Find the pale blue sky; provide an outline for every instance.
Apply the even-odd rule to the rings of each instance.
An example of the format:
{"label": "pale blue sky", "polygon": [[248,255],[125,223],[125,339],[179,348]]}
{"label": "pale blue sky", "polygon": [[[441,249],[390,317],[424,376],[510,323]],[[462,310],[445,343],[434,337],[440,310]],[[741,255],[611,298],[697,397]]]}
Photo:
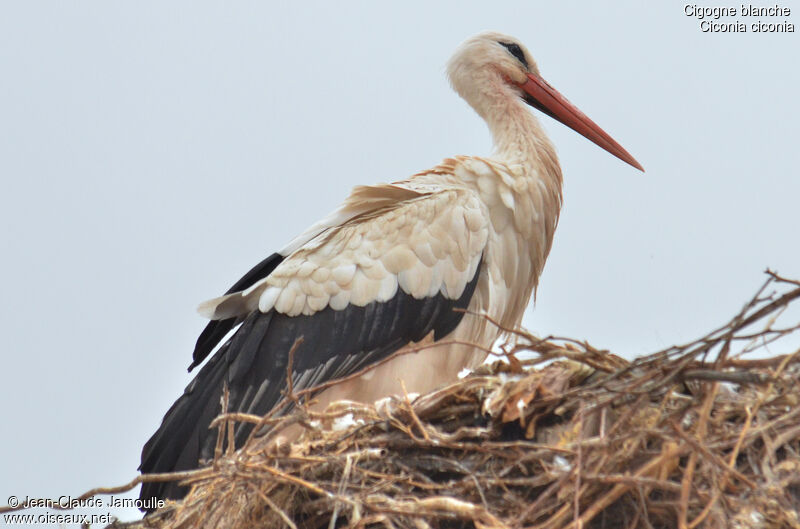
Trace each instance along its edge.
{"label": "pale blue sky", "polygon": [[[205,323],[194,311],[196,304],[221,293],[246,270],[334,207],[354,185],[400,179],[454,154],[487,154],[492,146],[485,125],[447,86],[443,65],[461,40],[490,28],[516,36],[530,48],[545,78],[625,146],[648,170],[640,174],[548,117],[542,120],[559,151],[565,178],[565,207],[534,308],[524,321],[536,333],[568,335],[631,357],[694,338],[731,317],[761,282],[766,266],[800,278],[798,142],[798,34],[703,34],[678,2],[440,2],[303,2],[0,2],[0,193],[3,363],[0,401],[5,405],[0,453],[0,505],[12,494],[54,497],[127,481],[136,475],[140,449],[190,378],[186,372],[195,338]],[[781,2],[799,12],[800,2]],[[114,511],[130,519],[133,511]]]}

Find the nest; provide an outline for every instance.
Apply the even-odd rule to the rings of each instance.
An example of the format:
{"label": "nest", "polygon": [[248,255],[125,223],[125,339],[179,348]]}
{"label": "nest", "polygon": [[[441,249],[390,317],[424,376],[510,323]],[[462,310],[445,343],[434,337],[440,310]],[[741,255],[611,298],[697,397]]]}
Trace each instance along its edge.
{"label": "nest", "polygon": [[[689,344],[676,346],[631,362],[581,342],[550,337],[542,339],[518,330],[504,352],[505,360],[486,365],[450,386],[426,395],[395,397],[372,406],[347,402],[335,403],[322,415],[299,406],[287,416],[267,419],[230,414],[219,418],[220,436],[229,434],[232,421],[273,422],[272,432],[300,422],[306,432],[285,450],[269,449],[262,438],[253,437],[236,453],[219,453],[210,466],[183,476],[192,489],[187,497],[125,527],[324,528],[631,528],[800,528],[800,350],[781,349],[797,338],[800,324],[781,325],[779,317],[800,294],[800,283],[771,275],[750,302],[726,325]],[[760,349],[760,358],[744,356]]]}

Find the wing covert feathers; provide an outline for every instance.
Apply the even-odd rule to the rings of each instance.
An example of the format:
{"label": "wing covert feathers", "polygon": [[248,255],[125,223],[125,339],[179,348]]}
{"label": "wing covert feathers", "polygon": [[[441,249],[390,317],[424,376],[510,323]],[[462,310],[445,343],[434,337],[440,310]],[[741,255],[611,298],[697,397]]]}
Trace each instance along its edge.
{"label": "wing covert feathers", "polygon": [[211,318],[225,320],[246,314],[257,309],[264,313],[273,309],[288,316],[311,315],[327,307],[342,310],[349,305],[362,307],[374,301],[386,302],[399,290],[419,300],[440,293],[447,299],[457,299],[473,276],[488,239],[489,214],[476,193],[467,189],[451,189],[425,193],[405,189],[396,185],[381,186],[363,186],[355,189],[348,201],[364,200],[371,209],[365,210],[363,203],[360,212],[341,225],[327,228],[297,249],[276,267],[270,275],[243,291],[212,300],[203,305],[204,313]]}

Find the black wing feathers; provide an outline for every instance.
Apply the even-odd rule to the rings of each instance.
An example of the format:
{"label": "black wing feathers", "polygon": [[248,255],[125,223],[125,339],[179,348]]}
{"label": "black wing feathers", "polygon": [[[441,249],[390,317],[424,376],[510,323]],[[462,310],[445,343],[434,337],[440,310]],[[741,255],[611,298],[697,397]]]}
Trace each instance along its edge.
{"label": "black wing feathers", "polygon": [[[209,424],[221,411],[220,400],[224,381],[229,389],[229,410],[261,415],[268,413],[281,399],[286,387],[286,371],[290,351],[297,338],[303,338],[294,355],[292,370],[296,391],[314,387],[325,382],[352,374],[384,359],[408,343],[420,341],[433,331],[435,340],[440,340],[453,331],[463,317],[463,311],[453,309],[466,309],[475,290],[481,269],[480,265],[459,299],[451,300],[440,294],[418,300],[400,290],[387,302],[374,302],[362,307],[351,305],[337,312],[329,307],[310,316],[291,317],[272,311],[265,314],[256,311],[247,316],[233,337],[216,352],[165,416],[161,426],[144,447],[140,469],[144,473],[170,472],[197,468],[199,460],[212,458],[217,436],[216,430],[208,430]],[[180,498],[187,492],[175,483],[145,483],[140,498]],[[248,424],[239,424],[235,434],[237,447],[247,438],[253,426]]]}
{"label": "black wing feathers", "polygon": [[[188,370],[190,371],[202,362],[214,348],[239,321],[235,317],[230,319],[210,321],[198,338],[193,355],[193,361]],[[247,289],[258,281],[266,277],[283,261],[284,257],[277,253],[273,253],[250,270],[224,294],[229,294]]]}

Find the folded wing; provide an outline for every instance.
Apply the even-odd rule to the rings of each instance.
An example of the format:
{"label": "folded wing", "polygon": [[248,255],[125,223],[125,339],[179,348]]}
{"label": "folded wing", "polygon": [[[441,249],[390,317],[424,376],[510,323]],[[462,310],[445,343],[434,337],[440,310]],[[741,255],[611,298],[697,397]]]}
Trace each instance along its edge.
{"label": "folded wing", "polygon": [[[284,257],[270,257],[237,284],[241,289],[201,305],[201,310],[214,319],[201,337],[202,354],[194,353],[197,364],[236,323],[242,322],[232,337],[211,357],[165,416],[160,428],[144,447],[140,469],[144,474],[197,468],[200,460],[212,458],[217,435],[207,427],[221,410],[220,399],[224,384],[229,388],[229,410],[265,415],[280,401],[285,390],[289,352],[299,337],[303,340],[294,353],[292,368],[295,389],[299,391],[352,374],[381,361],[405,345],[428,338],[440,341],[454,330],[464,314],[454,309],[467,308],[479,281],[488,233],[488,213],[473,192],[460,189],[422,193],[387,185],[356,189],[359,200],[350,199],[356,212],[339,225],[318,227]],[[186,491],[172,483],[151,483],[143,485],[141,498],[180,498]],[[250,432],[249,425],[240,425],[235,433],[237,448]]]}

